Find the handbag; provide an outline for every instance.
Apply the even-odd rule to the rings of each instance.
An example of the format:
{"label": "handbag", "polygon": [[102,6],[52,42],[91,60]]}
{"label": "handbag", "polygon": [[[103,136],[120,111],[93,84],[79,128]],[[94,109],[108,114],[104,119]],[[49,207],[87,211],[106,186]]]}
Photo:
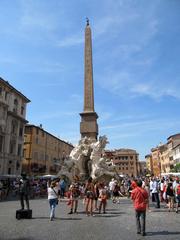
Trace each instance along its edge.
{"label": "handbag", "polygon": [[59,201],[58,196],[55,190],[54,189],[53,187],[52,189],[56,195],[57,197],[56,201],[56,205],[58,205]]}

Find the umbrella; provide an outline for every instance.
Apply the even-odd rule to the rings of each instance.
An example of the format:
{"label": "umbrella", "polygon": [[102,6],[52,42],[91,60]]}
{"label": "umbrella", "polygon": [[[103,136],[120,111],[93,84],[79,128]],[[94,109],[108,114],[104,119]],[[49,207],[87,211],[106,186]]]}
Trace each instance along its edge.
{"label": "umbrella", "polygon": [[39,178],[46,179],[53,179],[57,178],[57,176],[48,174],[49,175],[44,175]]}

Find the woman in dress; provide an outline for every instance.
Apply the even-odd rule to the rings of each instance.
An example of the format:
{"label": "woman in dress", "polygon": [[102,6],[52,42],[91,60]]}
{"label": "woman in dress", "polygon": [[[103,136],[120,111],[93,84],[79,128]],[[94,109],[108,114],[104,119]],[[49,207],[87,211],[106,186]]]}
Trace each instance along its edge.
{"label": "woman in dress", "polygon": [[88,217],[90,213],[91,216],[93,216],[93,203],[95,195],[94,183],[93,185],[92,180],[92,178],[90,177],[87,182],[85,188],[86,205],[86,213]]}

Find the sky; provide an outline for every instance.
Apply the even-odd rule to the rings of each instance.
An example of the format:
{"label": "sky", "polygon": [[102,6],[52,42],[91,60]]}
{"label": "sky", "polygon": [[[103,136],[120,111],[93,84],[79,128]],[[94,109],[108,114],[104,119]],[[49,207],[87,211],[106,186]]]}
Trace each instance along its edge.
{"label": "sky", "polygon": [[0,77],[7,81],[31,100],[27,107],[27,119],[30,124],[42,125],[45,130],[58,137],[75,145],[80,139],[80,118],[79,113],[83,111],[84,77],[84,32],[86,24],[86,17],[89,18],[92,32],[94,93],[95,99],[95,110],[98,114],[99,136],[106,135],[109,141],[107,149],[131,148],[136,150],[140,155],[140,160],[144,160],[144,156],[150,153],[151,149],[161,143],[166,143],[169,136],[180,132],[180,13],[180,0],[156,0],[152,1],[144,0],[48,0],[0,0]]}

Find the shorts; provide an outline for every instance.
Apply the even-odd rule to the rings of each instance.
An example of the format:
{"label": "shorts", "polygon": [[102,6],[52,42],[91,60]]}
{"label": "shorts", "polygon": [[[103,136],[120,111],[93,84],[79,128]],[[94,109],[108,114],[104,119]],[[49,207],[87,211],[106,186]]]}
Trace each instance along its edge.
{"label": "shorts", "polygon": [[94,199],[94,193],[91,191],[87,191],[86,196],[87,198]]}
{"label": "shorts", "polygon": [[180,195],[176,196],[176,201],[179,205],[180,203]]}

